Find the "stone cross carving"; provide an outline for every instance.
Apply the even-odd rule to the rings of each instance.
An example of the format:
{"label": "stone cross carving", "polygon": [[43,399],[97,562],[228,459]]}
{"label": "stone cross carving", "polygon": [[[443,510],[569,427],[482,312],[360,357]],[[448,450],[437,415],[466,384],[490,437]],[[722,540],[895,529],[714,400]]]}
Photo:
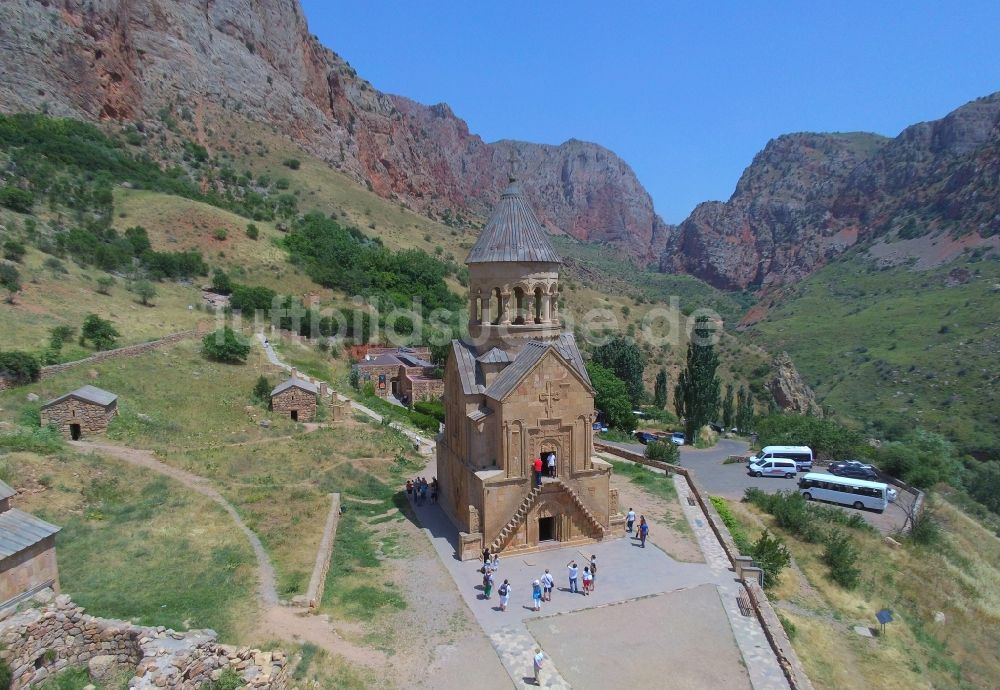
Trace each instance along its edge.
{"label": "stone cross carving", "polygon": [[552,381],[546,381],[546,393],[539,393],[539,400],[545,403],[547,417],[552,418],[552,403],[560,400],[561,396],[559,392],[553,390],[553,385]]}

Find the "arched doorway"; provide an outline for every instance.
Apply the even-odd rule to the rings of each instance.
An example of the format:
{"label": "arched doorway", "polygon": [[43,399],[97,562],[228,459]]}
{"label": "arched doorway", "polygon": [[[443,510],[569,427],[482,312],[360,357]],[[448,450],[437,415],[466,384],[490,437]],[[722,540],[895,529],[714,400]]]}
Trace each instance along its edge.
{"label": "arched doorway", "polygon": [[[558,441],[551,439],[544,439],[540,446],[540,456],[543,462],[543,473],[545,476],[556,477],[563,475],[561,464],[562,459],[561,454],[561,446]],[[555,456],[555,461],[554,470],[550,471],[548,462],[550,453]]]}

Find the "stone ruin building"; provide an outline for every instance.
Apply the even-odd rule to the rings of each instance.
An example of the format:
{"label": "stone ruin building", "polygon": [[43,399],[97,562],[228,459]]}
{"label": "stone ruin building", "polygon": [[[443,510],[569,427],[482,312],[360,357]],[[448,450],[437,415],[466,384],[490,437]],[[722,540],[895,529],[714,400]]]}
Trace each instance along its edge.
{"label": "stone ruin building", "polygon": [[[562,332],[559,314],[559,269],[561,262],[515,181],[511,182],[467,258],[470,275],[469,337],[453,341],[445,373],[445,428],[437,443],[439,502],[460,531],[460,558],[476,557],[486,546],[496,551],[541,549],[550,544],[583,543],[600,540],[619,519],[616,493],[610,489],[611,465],[593,456],[594,391],[573,334]],[[539,488],[533,481],[532,462],[537,456],[555,451],[557,477],[544,479]]]}
{"label": "stone ruin building", "polygon": [[86,433],[105,433],[110,422],[118,413],[118,396],[114,394],[91,385],[86,385],[44,404],[41,409],[41,426],[55,425],[67,437],[73,440],[79,440]]}
{"label": "stone ruin building", "polygon": [[301,422],[309,422],[316,418],[318,407],[326,395],[325,384],[317,385],[299,378],[294,372],[292,377],[275,387],[271,393],[271,407],[273,411],[288,415],[291,420]]}
{"label": "stone ruin building", "polygon": [[23,511],[12,507],[9,502],[16,492],[8,485],[0,480],[0,611],[46,588],[58,590],[59,584],[55,544],[55,536],[60,528]]}
{"label": "stone ruin building", "polygon": [[368,347],[363,359],[353,365],[357,370],[360,385],[371,382],[376,395],[383,398],[394,397],[406,404],[418,401],[436,400],[442,396],[444,391],[444,382],[437,376],[437,368],[430,360],[431,356],[430,349],[426,347],[408,347],[392,348]]}

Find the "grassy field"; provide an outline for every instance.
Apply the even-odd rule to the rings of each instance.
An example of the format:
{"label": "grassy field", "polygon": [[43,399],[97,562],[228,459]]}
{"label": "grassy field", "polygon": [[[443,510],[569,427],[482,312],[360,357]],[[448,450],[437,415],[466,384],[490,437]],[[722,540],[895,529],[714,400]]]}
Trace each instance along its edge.
{"label": "grassy field", "polygon": [[[753,540],[766,525],[784,538],[798,567],[786,569],[770,595],[780,614],[795,627],[791,639],[816,688],[982,688],[994,686],[1000,674],[1000,658],[995,654],[1000,642],[1000,540],[947,502],[932,500],[930,505],[943,526],[940,544],[928,547],[907,544],[893,549],[876,534],[850,531],[858,550],[861,581],[856,590],[846,590],[834,583],[821,559],[822,546],[806,544],[774,527],[773,519],[745,503],[729,504]],[[873,615],[882,608],[892,609],[895,621],[887,626],[886,635],[873,638],[860,637],[853,626],[879,627]],[[934,622],[937,613],[943,614],[944,622]]]}
{"label": "grassy field", "polygon": [[146,625],[164,625],[178,630],[209,627],[218,631],[224,641],[237,643],[249,632],[249,620],[254,611],[255,563],[246,539],[218,506],[170,481],[97,456],[82,456],[68,451],[55,457],[13,452],[8,459],[14,469],[13,486],[31,491],[17,500],[17,506],[62,527],[57,544],[62,590],[92,614],[131,620]]}
{"label": "grassy field", "polygon": [[[127,345],[160,338],[170,333],[193,328],[201,321],[210,318],[204,313],[187,307],[200,303],[200,293],[191,286],[165,282],[156,285],[157,295],[152,301],[154,306],[141,306],[136,295],[126,289],[125,281],[120,279],[107,296],[97,293],[96,279],[107,274],[96,269],[84,269],[68,261],[59,261],[57,269],[49,256],[30,248],[18,268],[22,279],[22,291],[18,294],[15,305],[0,302],[0,332],[3,336],[0,346],[4,349],[24,349],[38,352],[48,346],[50,330],[59,324],[75,328],[78,334],[84,317],[89,313],[95,313],[103,318],[110,319],[121,334],[118,345]],[[64,360],[78,359],[94,353],[90,347],[80,347],[74,340],[65,344],[62,352]]]}
{"label": "grassy field", "polygon": [[[1000,340],[1000,310],[994,285],[1000,281],[1000,263],[991,261],[951,265],[927,271],[915,271],[902,267],[878,271],[859,260],[835,262],[786,292],[780,305],[750,331],[751,339],[773,352],[787,350],[823,405],[840,414],[867,423],[867,429],[878,437],[899,437],[918,426],[953,438],[965,452],[996,456],[1000,451],[997,345]],[[948,276],[953,269],[967,268],[971,277],[967,284],[949,285]]]}

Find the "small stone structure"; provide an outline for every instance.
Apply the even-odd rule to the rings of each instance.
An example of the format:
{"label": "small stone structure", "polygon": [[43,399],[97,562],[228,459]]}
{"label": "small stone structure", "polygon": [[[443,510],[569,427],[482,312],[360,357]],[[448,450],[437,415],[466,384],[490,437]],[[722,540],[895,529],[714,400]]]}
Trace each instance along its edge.
{"label": "small stone structure", "polygon": [[285,654],[280,651],[263,652],[247,648],[236,648],[218,643],[216,633],[211,630],[197,630],[181,633],[160,627],[137,626],[125,621],[98,618],[86,614],[65,595],[53,596],[49,590],[35,596],[41,607],[24,609],[0,621],[0,655],[12,670],[11,689],[18,690],[39,682],[67,667],[87,665],[92,673],[116,665],[135,667],[135,675],[127,685],[134,689],[169,688],[180,690],[193,690],[206,687],[219,678],[227,667],[233,669],[244,681],[244,687],[259,689],[284,690],[288,682]]}
{"label": "small stone structure", "polygon": [[84,433],[102,433],[106,431],[111,419],[118,414],[117,395],[93,386],[86,385],[51,401],[41,407],[41,426],[55,425],[66,437],[76,440],[80,439]]}
{"label": "small stone structure", "polygon": [[293,371],[293,376],[273,389],[271,393],[271,406],[273,411],[288,415],[294,421],[305,422],[312,421],[316,416],[319,402],[320,390],[315,384],[298,378]]}
{"label": "small stone structure", "polygon": [[16,492],[7,484],[0,480],[0,609],[16,604],[20,600],[42,589],[51,587],[58,590],[58,570],[55,547],[55,535],[61,528],[10,506],[10,500]]}
{"label": "small stone structure", "polygon": [[444,382],[436,374],[437,368],[429,361],[431,356],[429,348],[423,347],[379,348],[369,347],[363,358],[354,366],[357,371],[360,385],[371,382],[377,395],[385,399],[391,395],[406,403],[438,399],[444,394]]}

